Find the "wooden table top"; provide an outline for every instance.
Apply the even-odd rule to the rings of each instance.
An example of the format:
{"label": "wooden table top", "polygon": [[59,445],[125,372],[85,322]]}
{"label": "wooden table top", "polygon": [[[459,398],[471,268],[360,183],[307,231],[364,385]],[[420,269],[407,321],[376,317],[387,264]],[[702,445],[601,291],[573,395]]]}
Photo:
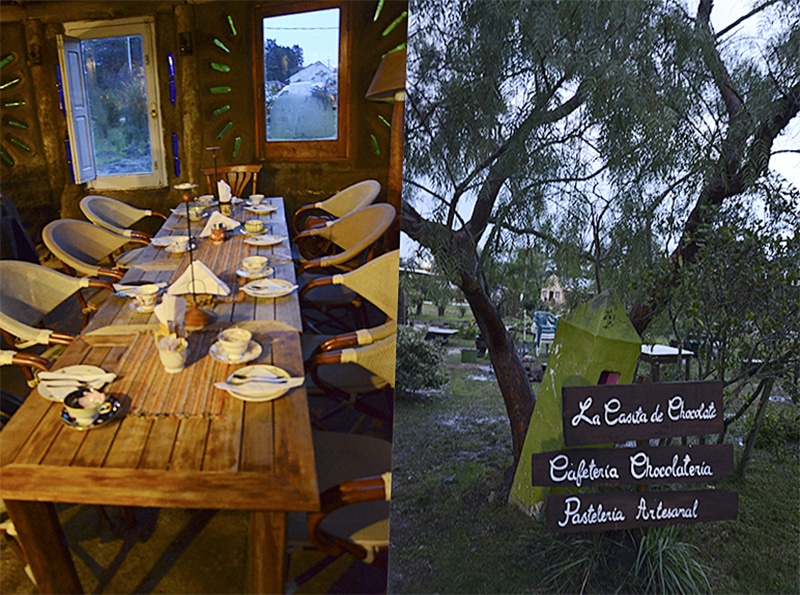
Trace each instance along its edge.
{"label": "wooden table top", "polygon": [[[236,275],[242,259],[250,255],[263,255],[268,257],[276,278],[296,283],[283,200],[278,196],[267,200],[279,209],[272,214],[256,215],[247,211],[244,203],[236,204],[232,217],[237,220],[258,219],[263,221],[268,232],[286,238],[282,243],[269,247],[251,246],[245,243],[246,236],[239,229],[228,231],[223,245],[214,245],[209,238],[201,239],[193,257],[207,265],[231,290],[230,296],[217,298],[202,307],[215,315],[217,321],[228,323],[252,320],[278,320],[298,330],[303,330],[297,291],[276,299],[249,297],[239,290],[249,280]],[[150,245],[145,247],[135,266],[128,271],[121,283],[134,283],[144,281],[173,283],[189,267],[189,254],[171,254],[163,248]],[[157,324],[156,316],[151,313],[141,313],[126,307],[131,303],[128,298],[110,296],[85,329],[84,335],[107,325],[136,325]],[[187,235],[186,219],[173,213],[155,236],[159,238],[172,235]],[[199,235],[206,223],[205,219],[199,222],[192,222],[192,236]]]}
{"label": "wooden table top", "polygon": [[[265,346],[260,357],[252,362],[277,365],[296,377],[304,374],[298,330],[299,306],[286,299],[283,308],[270,303],[280,301],[248,298],[241,302],[220,303],[213,307],[218,320],[215,327],[189,334],[190,356],[185,369],[178,374],[168,375],[160,365],[146,366],[129,355],[136,341],[152,341],[152,348],[143,342],[139,349],[151,349],[153,361],[159,360],[152,339],[134,333],[106,343],[75,339],[53,369],[76,364],[95,365],[118,375],[104,390],[122,402],[125,415],[87,431],[77,431],[61,422],[62,403],[48,401],[34,390],[3,430],[0,452],[2,498],[14,500],[141,506],[287,511],[319,509],[309,415],[304,387],[297,388],[270,402],[244,402],[212,386],[243,364],[231,365],[213,360],[206,350],[219,328],[235,322],[253,330],[255,340]],[[222,246],[214,246],[207,240],[201,243],[196,255],[213,269],[227,259],[237,263],[249,250],[240,234],[230,236]],[[129,300],[111,296],[93,319],[94,329],[105,324],[123,325],[154,320],[129,308]],[[156,391],[180,391],[187,403],[217,403],[212,408],[188,407],[167,411],[148,410],[131,413],[135,404]],[[173,278],[187,265],[182,254],[179,266],[168,271],[132,269],[125,281],[143,277],[159,281],[159,274]],[[150,246],[151,262],[174,257]],[[288,244],[274,249],[257,249],[288,256]],[[235,287],[236,279],[226,277],[229,269],[220,269],[224,281]],[[284,218],[276,222],[275,234],[286,228]],[[290,261],[282,274],[293,279]]]}

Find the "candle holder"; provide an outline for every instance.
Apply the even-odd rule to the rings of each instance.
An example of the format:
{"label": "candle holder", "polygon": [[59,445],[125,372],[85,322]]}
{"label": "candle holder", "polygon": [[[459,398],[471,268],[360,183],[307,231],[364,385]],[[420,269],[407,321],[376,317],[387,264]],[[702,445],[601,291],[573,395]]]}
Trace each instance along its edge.
{"label": "candle holder", "polygon": [[189,264],[191,279],[192,299],[187,301],[187,308],[185,316],[185,326],[187,330],[197,330],[205,327],[215,320],[215,316],[210,312],[200,309],[197,298],[193,254],[195,246],[191,230],[191,219],[189,215],[189,204],[191,201],[191,191],[198,186],[195,184],[185,183],[174,186],[174,188],[183,192],[182,200],[185,206],[185,213],[187,225],[187,233],[189,240]]}
{"label": "candle holder", "polygon": [[217,203],[218,209],[221,214],[223,211],[219,193],[218,184],[219,179],[217,165],[217,152],[220,148],[220,146],[210,146],[205,148],[205,150],[210,151],[212,156],[214,173],[214,182],[212,185],[212,193],[214,196]]}

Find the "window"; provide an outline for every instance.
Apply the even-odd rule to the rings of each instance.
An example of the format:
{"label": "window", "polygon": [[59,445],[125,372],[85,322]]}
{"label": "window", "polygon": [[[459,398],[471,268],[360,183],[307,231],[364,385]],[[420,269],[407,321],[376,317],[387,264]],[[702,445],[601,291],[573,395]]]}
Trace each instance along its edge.
{"label": "window", "polygon": [[256,125],[262,157],[287,160],[326,159],[345,159],[348,153],[349,81],[349,13],[347,2],[319,1],[263,6],[256,9],[257,32],[255,50],[257,102]]}
{"label": "window", "polygon": [[124,19],[126,20],[65,23],[65,36],[59,36],[58,41],[73,170],[76,183],[88,183],[89,187],[98,189],[160,187],[167,185],[155,63],[153,19]]}

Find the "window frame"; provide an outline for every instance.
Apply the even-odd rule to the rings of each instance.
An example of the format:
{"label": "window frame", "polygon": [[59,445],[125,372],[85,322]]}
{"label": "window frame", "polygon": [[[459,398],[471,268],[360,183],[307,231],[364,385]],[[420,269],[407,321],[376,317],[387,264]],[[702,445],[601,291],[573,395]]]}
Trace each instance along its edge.
{"label": "window frame", "polygon": [[[287,161],[328,161],[348,159],[350,155],[351,63],[351,10],[347,0],[319,0],[313,1],[288,2],[261,4],[253,8],[253,52],[255,104],[256,156],[260,159]],[[266,141],[266,111],[264,91],[265,84],[263,18],[323,10],[332,8],[339,8],[339,54],[338,75],[337,140],[327,140]]]}
{"label": "window frame", "polygon": [[[145,62],[145,74],[149,111],[148,124],[153,172],[149,174],[98,175],[95,166],[94,177],[88,180],[76,174],[76,183],[86,183],[89,188],[101,190],[116,189],[129,189],[162,188],[167,186],[166,154],[164,145],[160,93],[159,89],[155,32],[155,19],[151,17],[135,17],[131,18],[94,21],[74,21],[64,23],[64,38],[75,38],[81,41],[93,39],[101,39],[135,35],[141,35]],[[73,167],[77,170],[81,170],[81,163],[75,158],[80,149],[71,128],[72,110],[67,102],[67,114],[70,142],[73,154]],[[64,85],[65,99],[73,92],[70,86],[75,80],[70,80],[65,68],[63,52],[59,51]],[[85,85],[82,91],[88,96]],[[94,162],[94,149],[92,149],[92,159]],[[85,81],[79,83],[84,85]]]}

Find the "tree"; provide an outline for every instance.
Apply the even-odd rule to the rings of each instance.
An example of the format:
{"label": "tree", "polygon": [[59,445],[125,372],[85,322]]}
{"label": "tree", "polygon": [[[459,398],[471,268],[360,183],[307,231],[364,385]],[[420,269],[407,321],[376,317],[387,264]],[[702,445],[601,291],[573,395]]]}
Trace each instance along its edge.
{"label": "tree", "polygon": [[266,39],[264,50],[266,77],[267,81],[279,81],[284,84],[288,84],[289,77],[299,71],[303,68],[303,51],[301,47],[297,45],[290,47],[277,45],[276,40],[272,39]]}
{"label": "tree", "polygon": [[[519,457],[535,398],[523,366],[500,313],[487,272],[505,245],[526,234],[548,243],[560,277],[591,277],[616,290],[629,305],[633,323],[641,334],[666,309],[724,202],[764,181],[774,140],[798,112],[800,97],[798,4],[768,0],[754,12],[786,26],[775,27],[758,54],[725,54],[733,46],[733,29],[714,34],[709,24],[711,0],[702,0],[694,17],[676,0],[644,0],[636,2],[463,2],[443,10],[440,2],[420,0],[412,9],[407,112],[406,170],[402,224],[404,232],[433,254],[438,268],[462,291],[484,336],[510,421],[514,458]],[[604,203],[586,198],[602,196]]]}

